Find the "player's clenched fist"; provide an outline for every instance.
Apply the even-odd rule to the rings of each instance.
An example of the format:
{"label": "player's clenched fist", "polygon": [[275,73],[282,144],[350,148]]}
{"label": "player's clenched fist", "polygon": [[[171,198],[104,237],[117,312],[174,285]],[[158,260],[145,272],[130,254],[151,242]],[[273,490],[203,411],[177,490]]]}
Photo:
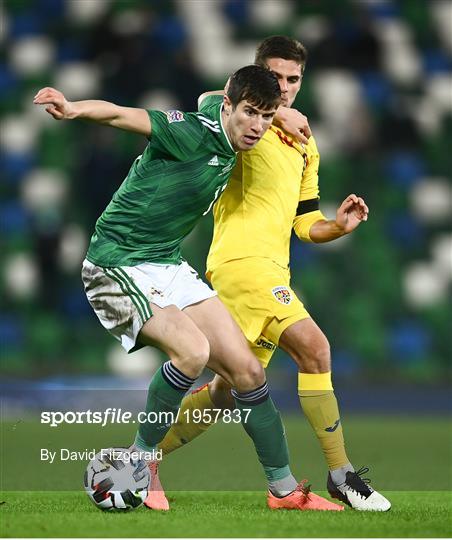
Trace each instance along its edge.
{"label": "player's clenched fist", "polygon": [[73,118],[73,107],[71,102],[67,101],[62,92],[50,87],[45,87],[38,92],[34,98],[33,104],[43,105],[47,105],[45,110],[57,120]]}

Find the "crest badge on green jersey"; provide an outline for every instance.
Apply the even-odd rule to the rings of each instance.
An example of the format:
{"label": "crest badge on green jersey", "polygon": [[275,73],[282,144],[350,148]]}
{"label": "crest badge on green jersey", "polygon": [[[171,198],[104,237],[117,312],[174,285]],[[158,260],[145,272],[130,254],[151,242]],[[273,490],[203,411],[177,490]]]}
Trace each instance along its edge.
{"label": "crest badge on green jersey", "polygon": [[184,117],[184,113],[178,110],[170,110],[166,112],[166,115],[169,123],[185,121]]}

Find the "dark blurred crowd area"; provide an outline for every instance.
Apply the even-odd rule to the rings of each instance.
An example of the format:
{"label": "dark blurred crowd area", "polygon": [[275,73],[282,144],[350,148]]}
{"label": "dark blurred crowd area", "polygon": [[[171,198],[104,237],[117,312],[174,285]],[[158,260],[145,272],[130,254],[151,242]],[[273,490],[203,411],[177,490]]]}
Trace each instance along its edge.
{"label": "dark blurred crowd area", "polygon": [[[331,219],[341,201],[352,191],[364,197],[370,209],[370,219],[349,237],[321,246],[292,241],[292,284],[331,342],[335,377],[360,383],[443,385],[450,374],[451,340],[452,216],[452,3],[448,1],[219,0],[3,0],[0,13],[2,50],[0,64],[1,165],[0,208],[2,234],[0,339],[3,375],[35,378],[50,375],[128,373],[146,371],[146,361],[134,367],[133,356],[121,356],[113,339],[101,327],[86,300],[80,278],[80,267],[96,220],[147,141],[137,136],[82,122],[56,122],[32,104],[34,94],[43,86],[56,86],[70,99],[105,99],[123,105],[162,109],[196,110],[197,96],[204,91],[222,88],[230,72],[252,61],[256,44],[267,35],[285,34],[303,41],[310,55],[296,107],[308,116],[320,153],[321,208]],[[186,239],[184,255],[202,274],[213,225],[210,216]],[[279,351],[270,368],[276,381],[294,369]]]}

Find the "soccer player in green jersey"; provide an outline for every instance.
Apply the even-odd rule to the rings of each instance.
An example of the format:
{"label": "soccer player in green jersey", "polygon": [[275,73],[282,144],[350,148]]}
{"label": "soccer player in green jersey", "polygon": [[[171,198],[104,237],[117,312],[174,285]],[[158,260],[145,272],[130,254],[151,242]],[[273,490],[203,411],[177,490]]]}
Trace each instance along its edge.
{"label": "soccer player in green jersey", "polygon": [[[148,111],[96,100],[69,102],[62,93],[52,88],[44,88],[35,96],[34,104],[46,105],[46,111],[58,120],[81,118],[144,135],[150,140],[143,154],[135,160],[126,178],[97,222],[82,270],[82,277],[88,299],[103,326],[130,352],[146,345],[157,346],[170,358],[155,374],[149,386],[146,411],[154,413],[155,422],[140,424],[134,444],[135,448],[151,455],[170,427],[168,415],[176,416],[183,397],[206,365],[230,383],[236,406],[245,429],[252,439],[268,480],[269,491],[281,499],[280,507],[302,509],[339,510],[343,508],[304,490],[295,480],[289,468],[288,451],[281,419],[269,395],[263,369],[248,347],[244,336],[216,295],[181,257],[180,244],[202,216],[207,213],[225,186],[236,161],[236,152],[252,149],[270,125],[281,100],[279,85],[274,73],[253,64],[238,70],[230,79],[228,91],[221,104],[207,106],[196,113]],[[161,509],[168,509],[168,503],[162,492]],[[155,464],[150,463],[151,473],[155,470]]]}

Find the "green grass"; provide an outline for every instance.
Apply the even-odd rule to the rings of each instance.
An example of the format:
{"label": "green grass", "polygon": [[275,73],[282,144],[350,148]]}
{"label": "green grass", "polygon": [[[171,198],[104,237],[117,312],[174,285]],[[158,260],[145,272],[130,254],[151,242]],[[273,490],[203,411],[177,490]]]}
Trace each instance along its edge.
{"label": "green grass", "polygon": [[[352,416],[343,419],[349,456],[356,467],[370,465],[369,475],[374,486],[392,501],[393,509],[388,513],[359,513],[348,509],[340,513],[268,511],[265,502],[265,480],[250,441],[241,426],[219,424],[211,428],[209,432],[166,458],[161,467],[161,479],[171,498],[171,512],[157,513],[141,508],[129,514],[109,514],[97,510],[80,489],[86,461],[56,461],[53,465],[40,461],[40,448],[79,450],[126,445],[132,440],[136,426],[114,425],[103,428],[86,425],[61,426],[53,429],[33,421],[3,423],[0,440],[1,468],[0,531],[2,537],[380,537],[447,537],[452,535],[451,510],[451,450],[450,423],[447,417],[373,416]],[[308,478],[317,493],[325,495],[326,467],[316,439],[306,421],[299,415],[284,417],[290,447],[292,468],[297,478]]]}
{"label": "green grass", "polygon": [[153,512],[142,507],[131,513],[105,513],[97,510],[82,492],[45,492],[25,493],[9,492],[3,494],[1,509],[1,537],[447,537],[451,535],[451,497],[447,492],[388,492],[394,508],[388,513],[361,513],[348,509],[340,513],[281,511],[269,511],[265,505],[264,492],[178,492],[170,494],[171,512]]}
{"label": "green grass", "polygon": [[[371,416],[351,416],[343,420],[348,454],[355,467],[370,466],[369,476],[378,489],[393,491],[436,491],[452,489],[451,465],[452,461],[450,423],[447,417]],[[128,446],[134,437],[136,425],[110,425],[104,428],[93,425],[68,425],[52,428],[35,422],[2,423],[0,442],[1,465],[0,469],[1,491],[78,491],[81,487],[86,461],[56,461],[52,464],[40,460],[40,448],[47,448],[56,451],[62,448],[79,450],[117,446]],[[180,450],[169,455],[162,464],[161,475],[164,485],[168,491],[258,491],[265,488],[265,481],[251,442],[241,426],[221,423],[210,428],[208,432]],[[292,470],[298,479],[308,478],[314,489],[325,489],[326,466],[316,439],[309,425],[301,415],[284,416],[290,452]]]}

